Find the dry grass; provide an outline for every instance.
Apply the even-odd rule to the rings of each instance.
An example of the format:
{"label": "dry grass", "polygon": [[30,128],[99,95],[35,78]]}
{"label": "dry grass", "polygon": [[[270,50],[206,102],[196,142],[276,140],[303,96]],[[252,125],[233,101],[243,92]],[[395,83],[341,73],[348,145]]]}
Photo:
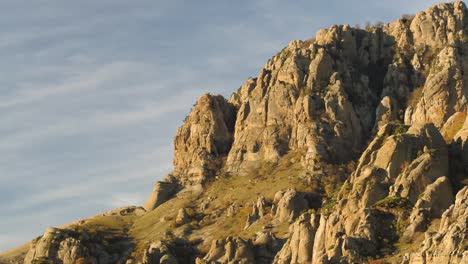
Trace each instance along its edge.
{"label": "dry grass", "polygon": [[[175,197],[149,213],[136,219],[130,231],[130,235],[134,238],[138,245],[150,241],[164,239],[167,231],[177,234],[182,233],[181,229],[191,229],[186,240],[195,240],[203,237],[204,243],[198,247],[200,251],[207,250],[212,240],[233,236],[239,236],[246,239],[251,238],[271,220],[271,215],[266,217],[244,230],[247,217],[251,210],[252,202],[256,201],[260,196],[264,196],[267,201],[272,201],[275,193],[288,188],[293,188],[299,191],[307,191],[310,187],[306,181],[300,178],[306,172],[300,163],[301,152],[291,152],[283,157],[278,164],[264,162],[258,168],[247,175],[220,175],[220,178],[207,184],[202,195]],[[196,208],[209,197],[214,198],[204,213],[205,217],[203,221],[195,220],[192,225],[184,225],[176,228],[173,223],[179,208],[186,207]],[[287,234],[288,224],[274,226],[271,231],[283,237]],[[236,213],[232,218],[226,215],[227,208],[234,203],[239,206]],[[160,221],[163,217],[167,221]]]}
{"label": "dry grass", "polygon": [[[299,151],[287,153],[277,164],[264,162],[256,169],[245,175],[219,175],[219,178],[206,184],[202,193],[187,193],[177,196],[163,204],[154,210],[142,215],[122,215],[116,214],[95,216],[63,227],[90,234],[105,235],[104,239],[109,238],[127,237],[133,242],[135,249],[132,257],[140,258],[150,242],[159,240],[172,241],[176,239],[181,239],[196,246],[200,252],[206,252],[214,239],[219,239],[231,236],[239,236],[245,239],[253,238],[258,231],[267,229],[278,237],[285,238],[288,234],[289,223],[278,223],[270,213],[270,208],[268,204],[267,215],[244,230],[248,214],[252,212],[252,205],[260,196],[264,196],[268,203],[272,202],[274,196],[278,191],[292,188],[299,192],[324,194],[324,184],[327,180],[309,182],[303,176],[307,173],[300,161],[303,154]],[[190,216],[190,223],[179,226],[174,225],[179,208],[187,208]],[[237,210],[234,216],[227,216],[227,210],[234,202],[237,206]],[[201,203],[210,200],[207,209],[202,212],[198,209]],[[325,177],[336,177],[331,174]],[[328,170],[324,166],[324,171]],[[333,185],[333,190],[337,187]]]}

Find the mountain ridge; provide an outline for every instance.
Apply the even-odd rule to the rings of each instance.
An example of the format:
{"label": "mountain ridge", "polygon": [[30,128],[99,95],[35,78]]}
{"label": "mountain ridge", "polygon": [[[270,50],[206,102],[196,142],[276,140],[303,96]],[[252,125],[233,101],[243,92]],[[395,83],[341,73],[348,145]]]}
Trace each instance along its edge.
{"label": "mountain ridge", "polygon": [[340,263],[468,263],[468,186],[468,111],[465,69],[468,65],[467,10],[464,3],[460,1],[433,6],[411,17],[363,29],[342,25],[320,30],[314,39],[292,42],[269,60],[256,78],[250,78],[228,99],[218,95],[205,94],[199,99],[176,134],[174,141],[174,171],[155,185],[152,193],[143,207],[120,208],[58,228],[51,228],[18,251],[0,257],[0,263]]}

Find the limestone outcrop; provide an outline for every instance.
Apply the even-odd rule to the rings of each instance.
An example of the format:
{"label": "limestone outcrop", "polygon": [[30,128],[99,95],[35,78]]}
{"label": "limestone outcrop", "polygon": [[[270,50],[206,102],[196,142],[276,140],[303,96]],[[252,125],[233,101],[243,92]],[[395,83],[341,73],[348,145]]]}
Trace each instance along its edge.
{"label": "limestone outcrop", "polygon": [[197,102],[182,126],[178,130],[174,142],[174,170],[173,175],[178,184],[185,185],[189,185],[202,183],[206,178],[214,175],[216,171],[220,169],[223,164],[223,159],[228,153],[232,145],[236,111],[235,107],[224,99],[222,96],[215,96],[208,94],[204,94]]}
{"label": "limestone outcrop", "polygon": [[258,198],[257,202],[252,205],[252,212],[248,215],[245,227],[243,228],[246,229],[255,222],[259,219],[263,217],[266,213],[266,201],[264,197],[263,196]]}
{"label": "limestone outcrop", "polygon": [[150,196],[147,200],[144,205],[144,207],[146,211],[150,211],[154,209],[174,196],[181,187],[179,184],[174,183],[170,182],[159,181],[154,185],[153,190]]}
{"label": "limestone outcrop", "polygon": [[424,45],[435,47],[447,46],[451,44],[455,44],[465,33],[467,22],[467,18],[466,7],[464,3],[460,1],[454,1],[456,2],[436,5],[416,14],[410,25],[410,29],[412,34],[413,44],[417,46]]}
{"label": "limestone outcrop", "polygon": [[280,191],[276,193],[273,201],[274,205],[272,209],[272,213],[278,221],[283,222],[293,222],[301,213],[309,208],[308,203],[303,194],[299,193],[292,189],[289,189],[284,191]]}
{"label": "limestone outcrop", "polygon": [[150,245],[145,252],[143,258],[142,264],[178,264],[178,262],[171,252],[168,245],[166,243],[159,241],[158,241],[150,244]]}
{"label": "limestone outcrop", "polygon": [[[431,213],[437,215],[450,204],[452,194],[446,178],[448,171],[447,151],[444,140],[436,128],[430,125],[414,125],[404,132],[402,127],[387,125],[382,128],[361,157],[356,170],[342,188],[338,196],[336,205],[332,209],[330,214],[322,214],[319,227],[315,235],[315,241],[313,249],[313,263],[343,260],[361,262],[365,260],[365,256],[381,254],[389,241],[395,241],[400,236],[395,230],[391,230],[392,223],[403,223],[408,216],[409,212],[421,193],[426,192],[427,198],[423,196],[420,200],[420,208],[425,204],[431,207]],[[446,198],[448,202],[436,201],[437,196]]]}
{"label": "limestone outcrop", "polygon": [[[348,25],[335,25],[319,31],[314,38],[305,41],[295,40],[271,58],[254,78],[249,78],[227,101],[223,96],[206,94],[200,97],[177,132],[174,142],[174,170],[165,178],[157,182],[144,207],[125,207],[74,223],[59,229],[48,229],[44,235],[32,241],[23,252],[9,259],[24,259],[24,263],[48,262],[59,263],[176,263],[269,263],[282,264],[305,263],[468,263],[467,243],[468,165],[468,65],[467,8],[463,2],[458,1],[433,6],[413,16],[407,15],[393,22],[353,28]],[[0,254],[0,262],[7,258]]]}
{"label": "limestone outcrop", "polygon": [[43,235],[32,242],[31,246],[24,259],[24,263],[78,263],[85,260],[88,263],[111,263],[124,262],[132,252],[131,241],[124,240],[113,244],[115,252],[109,252],[103,245],[101,238],[94,237],[85,233],[78,233],[71,230],[55,228],[48,228]]}
{"label": "limestone outcrop", "polygon": [[273,234],[266,232],[258,232],[252,240],[246,240],[236,237],[229,237],[223,240],[217,240],[213,242],[207,255],[202,260],[201,258],[197,259],[196,263],[218,263],[222,264],[245,263],[256,263],[263,264],[272,263],[274,257],[281,246],[281,244]]}
{"label": "limestone outcrop", "polygon": [[273,263],[278,264],[308,263],[311,263],[312,259],[312,249],[314,244],[315,234],[317,230],[319,222],[318,223],[319,217],[306,213],[299,217],[297,221],[292,224],[289,231],[290,232],[289,237],[282,248],[278,253],[275,258]]}
{"label": "limestone outcrop", "polygon": [[450,208],[445,211],[442,217],[439,228],[436,232],[426,232],[424,240],[420,248],[419,252],[406,255],[403,263],[425,263],[429,264],[442,263],[468,263],[468,186],[459,191],[456,197],[455,203],[450,206]]}
{"label": "limestone outcrop", "polygon": [[[304,154],[304,165],[312,166],[316,157],[342,161],[350,160],[362,146],[363,134],[370,133],[373,123],[372,113],[378,102],[379,91],[373,87],[377,82],[370,81],[370,72],[360,72],[354,69],[369,67],[381,71],[385,71],[376,64],[378,59],[391,61],[390,50],[382,47],[389,47],[390,39],[385,37],[383,32],[374,33],[345,26],[335,26],[327,30],[319,31],[314,42],[293,41],[281,52],[272,58],[260,72],[257,78],[249,79],[229,100],[238,107],[234,143],[227,160],[227,169],[232,172],[243,173],[265,161],[274,162],[290,150],[302,150]],[[351,72],[358,73],[353,76]],[[343,42],[350,45],[342,45]]]}
{"label": "limestone outcrop", "polygon": [[430,67],[428,76],[423,88],[421,97],[415,108],[410,107],[406,110],[411,118],[410,123],[422,122],[423,123],[432,123],[438,128],[442,128],[445,123],[455,112],[467,112],[468,88],[465,87],[466,78],[462,73],[464,66],[468,61],[460,55],[456,47],[444,47],[438,54]]}
{"label": "limestone outcrop", "polygon": [[255,255],[254,255],[252,242],[249,240],[244,240],[240,238],[229,237],[222,240],[217,240],[213,241],[210,249],[207,255],[202,259],[197,259],[197,263],[215,263],[226,264],[241,263],[239,264],[255,263]]}

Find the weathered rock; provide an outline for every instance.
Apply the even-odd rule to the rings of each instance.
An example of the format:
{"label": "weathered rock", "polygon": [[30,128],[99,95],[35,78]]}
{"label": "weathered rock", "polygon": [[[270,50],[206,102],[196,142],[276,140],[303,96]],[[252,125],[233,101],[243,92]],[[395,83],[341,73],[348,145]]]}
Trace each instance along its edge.
{"label": "weathered rock", "polygon": [[166,243],[159,241],[151,243],[144,253],[142,264],[177,264],[178,262],[171,252],[168,245]]}
{"label": "weathered rock", "polygon": [[190,220],[190,218],[185,208],[180,208],[176,217],[175,221],[176,225],[180,226],[181,225],[188,223]]}
{"label": "weathered rock", "polygon": [[226,215],[229,217],[235,216],[235,214],[236,214],[238,210],[238,206],[237,203],[233,202],[235,203],[233,203],[228,206]]}
{"label": "weathered rock", "polygon": [[468,259],[467,243],[468,241],[468,186],[458,192],[455,202],[449,209],[445,211],[442,217],[439,229],[437,232],[426,232],[426,236],[420,248],[419,252],[406,255],[405,258],[404,263],[425,263],[429,264],[442,263],[467,263]]}
{"label": "weathered rock", "polygon": [[453,44],[463,36],[466,25],[466,8],[464,3],[460,1],[456,1],[456,2],[444,4],[439,4],[429,8],[426,10],[418,13],[411,22],[410,29],[412,33],[413,43],[416,46],[429,45],[427,46],[438,47],[445,46]]}
{"label": "weathered rock", "polygon": [[[407,150],[399,149],[395,149],[395,153],[399,154],[394,156],[401,160],[397,163],[393,162],[393,168],[395,171],[405,166],[403,173],[399,174],[390,190],[391,195],[403,197],[409,199],[412,203],[416,202],[418,195],[424,191],[426,187],[440,177],[448,175],[448,153],[443,139],[437,129],[432,125],[416,125],[409,128],[407,134],[410,135],[411,141],[401,142]],[[403,154],[402,151],[408,151]]]}
{"label": "weathered rock", "polygon": [[462,58],[455,47],[445,47],[438,54],[431,68],[423,89],[421,97],[416,107],[411,112],[411,123],[433,123],[438,129],[443,126],[450,116],[457,112],[466,112],[468,105],[467,101],[468,97],[468,88],[464,86],[465,78],[462,72],[464,69],[463,65],[464,57]]}
{"label": "weathered rock", "polygon": [[467,113],[465,112],[457,112],[451,116],[443,126],[441,130],[441,133],[447,143],[451,143],[454,139],[459,131],[463,131],[463,128],[465,121],[467,117]]}
{"label": "weathered rock", "polygon": [[299,193],[292,189],[289,189],[284,191],[280,191],[275,194],[274,204],[276,205],[272,210],[272,214],[274,214],[275,218],[281,222],[293,222],[303,211],[308,209],[308,203],[303,194]]}
{"label": "weathered rock", "polygon": [[183,185],[200,184],[208,177],[212,176],[221,167],[223,162],[222,158],[226,156],[230,149],[232,144],[236,110],[234,106],[226,101],[222,96],[215,96],[208,94],[204,94],[197,102],[182,126],[178,130],[174,142],[174,170],[173,174],[178,182]]}
{"label": "weathered rock", "polygon": [[420,196],[420,197],[414,207],[420,209],[425,208],[429,210],[430,215],[434,218],[441,217],[443,212],[451,206],[454,202],[454,198],[450,181],[447,177],[439,177],[435,182],[427,186],[424,192]]}
{"label": "weathered rock", "polygon": [[[351,155],[350,150],[358,151],[362,140],[361,135],[362,137],[361,125],[354,110],[352,103],[348,99],[347,93],[345,91],[342,82],[338,78],[336,73],[330,78],[330,86],[328,87],[328,91],[324,98],[325,106],[325,110],[329,117],[336,122],[333,128],[335,135],[332,139],[331,145],[333,145],[337,150],[340,149],[340,151],[336,153],[338,160],[347,160]],[[351,138],[354,138],[351,144],[346,140]],[[341,150],[339,146],[345,146]]]}
{"label": "weathered rock", "polygon": [[381,101],[379,105],[376,110],[376,120],[374,129],[376,133],[381,127],[382,127],[386,124],[398,120],[398,108],[395,103],[393,98],[389,96],[385,96]]}
{"label": "weathered rock", "polygon": [[[353,158],[356,151],[362,149],[363,135],[369,134],[375,120],[373,113],[378,102],[379,90],[387,67],[378,61],[391,62],[390,37],[386,37],[382,31],[372,32],[354,29],[348,26],[334,26],[329,29],[320,31],[317,35],[315,44],[309,45],[305,42],[293,41],[281,52],[272,58],[255,79],[250,79],[229,100],[239,108],[236,121],[234,142],[227,161],[227,169],[232,172],[243,173],[265,161],[275,162],[290,150],[299,150],[304,152],[304,166],[313,166],[314,157],[318,155],[328,160],[343,162]],[[381,76],[368,78],[375,71],[382,72]],[[363,72],[356,69],[370,69]]]}
{"label": "weathered rock", "polygon": [[264,197],[263,196],[258,198],[257,202],[252,205],[252,212],[248,215],[245,227],[243,228],[246,229],[255,222],[259,219],[263,217],[266,213],[266,201]]}
{"label": "weathered rock", "polygon": [[314,215],[311,216],[309,213],[304,213],[306,214],[301,215],[297,221],[290,226],[290,233],[288,239],[282,248],[280,252],[276,255],[273,263],[278,264],[311,263],[312,259],[313,248],[315,234],[318,227],[318,222],[319,218]]}
{"label": "weathered rock", "polygon": [[131,253],[132,249],[130,241],[122,241],[114,245],[121,250],[118,255],[116,254],[111,254],[101,245],[103,244],[97,242],[96,238],[84,233],[77,233],[71,230],[55,228],[48,228],[45,233],[31,244],[31,247],[24,259],[24,263],[34,263],[42,261],[56,263],[61,263],[68,264],[75,263],[79,260],[84,260],[90,263],[109,263],[124,262]]}
{"label": "weathered rock", "polygon": [[[114,209],[110,211],[105,212],[99,215],[104,216],[117,216],[115,215],[122,216],[131,216],[129,215],[137,216],[141,216],[145,214],[147,212],[146,211],[143,207],[139,206],[125,206],[127,207],[122,207]],[[76,223],[78,222],[73,222]]]}
{"label": "weathered rock", "polygon": [[222,240],[217,240],[213,241],[210,249],[207,255],[202,259],[198,259],[196,263],[209,263],[232,264],[237,263],[242,264],[255,263],[255,255],[254,255],[252,242],[249,240],[246,241],[240,238],[229,237]]}
{"label": "weathered rock", "polygon": [[255,257],[255,263],[262,264],[271,264],[276,254],[279,250],[281,246],[281,242],[270,232],[258,232],[253,240],[253,244]]}
{"label": "weathered rock", "polygon": [[447,177],[439,177],[435,182],[427,186],[424,192],[418,195],[418,199],[410,216],[409,221],[409,225],[406,229],[403,236],[407,239],[411,239],[416,232],[424,231],[431,220],[435,218],[440,218],[443,212],[451,206],[454,202],[454,198],[450,181]]}
{"label": "weathered rock", "polygon": [[[443,178],[429,188],[428,195],[436,196],[445,191],[447,180],[444,176],[448,173],[447,151],[444,140],[436,128],[430,125],[414,125],[407,130],[400,125],[385,125],[378,133],[360,159],[356,170],[339,193],[337,203],[329,215],[322,215],[319,226],[315,235],[312,263],[334,261],[363,262],[366,256],[378,254],[379,248],[384,246],[385,240],[392,241],[398,238],[396,232],[390,228],[392,222],[406,215],[393,214],[392,211],[384,212],[369,209],[379,202],[385,205],[385,199],[398,201],[395,206],[399,206],[399,201],[416,202],[419,194],[440,178]],[[446,205],[427,204],[434,207],[433,212],[437,212]],[[435,202],[431,197],[427,199]],[[429,153],[429,148],[434,150]]]}
{"label": "weathered rock", "polygon": [[158,181],[154,186],[153,190],[150,196],[147,200],[144,205],[145,211],[149,211],[153,210],[163,203],[172,198],[180,188],[179,184],[168,182]]}

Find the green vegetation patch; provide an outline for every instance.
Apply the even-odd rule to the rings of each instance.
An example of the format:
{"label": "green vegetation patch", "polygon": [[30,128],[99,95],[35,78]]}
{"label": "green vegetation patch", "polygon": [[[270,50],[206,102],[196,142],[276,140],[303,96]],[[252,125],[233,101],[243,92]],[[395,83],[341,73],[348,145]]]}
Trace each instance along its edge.
{"label": "green vegetation patch", "polygon": [[395,128],[394,129],[392,134],[394,135],[398,135],[403,134],[407,132],[409,128],[410,127],[401,123],[397,123]]}
{"label": "green vegetation patch", "polygon": [[391,197],[387,197],[383,199],[376,202],[372,207],[372,208],[381,209],[398,208],[405,209],[409,209],[412,207],[411,203],[408,199],[401,197],[397,196],[393,196]]}

